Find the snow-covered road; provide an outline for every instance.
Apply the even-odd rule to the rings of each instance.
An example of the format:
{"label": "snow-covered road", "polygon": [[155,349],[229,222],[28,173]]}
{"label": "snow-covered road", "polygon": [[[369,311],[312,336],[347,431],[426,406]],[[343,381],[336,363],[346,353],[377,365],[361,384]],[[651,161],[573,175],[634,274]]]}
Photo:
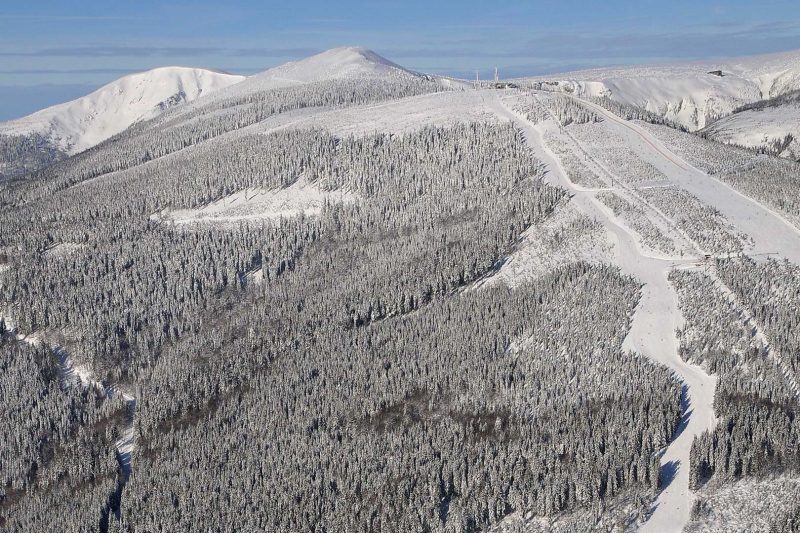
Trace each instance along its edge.
{"label": "snow-covered road", "polygon": [[717,209],[740,231],[753,238],[754,246],[747,252],[752,253],[775,253],[800,265],[800,230],[778,213],[751,198],[744,195],[717,179],[693,167],[668,148],[649,132],[632,122],[622,119],[599,105],[579,99],[582,104],[587,106],[606,119],[608,128],[623,137],[630,148],[642,159],[650,163],[663,173],[674,183],[697,197],[704,203]]}
{"label": "snow-covered road", "polygon": [[683,414],[681,422],[662,458],[663,489],[658,495],[654,511],[641,530],[662,532],[680,531],[689,520],[693,497],[689,489],[689,455],[694,437],[716,425],[713,404],[716,378],[707,374],[699,366],[687,364],[679,357],[676,330],[682,323],[676,293],[666,277],[673,266],[695,262],[694,258],[667,258],[650,255],[638,241],[636,234],[624,226],[595,196],[595,192],[580,189],[569,180],[560,162],[545,144],[541,131],[546,125],[535,126],[508,108],[498,99],[495,109],[498,114],[519,124],[537,158],[548,167],[548,180],[572,192],[574,203],[586,214],[601,222],[615,241],[614,259],[624,272],[634,276],[643,283],[642,294],[623,347],[648,357],[673,370],[683,383]]}

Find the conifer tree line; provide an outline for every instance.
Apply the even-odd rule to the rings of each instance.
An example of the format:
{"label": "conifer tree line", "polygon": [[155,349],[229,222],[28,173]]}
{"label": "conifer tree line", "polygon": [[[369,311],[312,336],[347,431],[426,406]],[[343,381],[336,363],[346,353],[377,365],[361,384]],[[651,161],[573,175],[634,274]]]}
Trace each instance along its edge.
{"label": "conifer tree line", "polygon": [[[151,168],[152,174],[120,176],[114,181],[99,180],[69,189],[47,202],[24,203],[3,217],[11,231],[3,236],[6,249],[14,250],[15,267],[2,279],[22,331],[55,330],[63,334],[65,345],[118,372],[130,366],[134,345],[155,349],[167,340],[198,329],[197,316],[219,292],[242,287],[248,272],[260,270],[269,278],[283,273],[308,246],[325,235],[336,241],[360,240],[359,254],[374,259],[373,268],[386,270],[388,277],[374,276],[374,282],[390,287],[404,277],[413,292],[394,292],[391,297],[352,301],[351,318],[355,324],[413,309],[436,294],[443,294],[483,275],[492,268],[529,224],[546,216],[565,193],[531,179],[540,172],[513,128],[475,125],[448,129],[428,129],[408,137],[393,139],[381,135],[340,141],[319,132],[304,132],[311,144],[296,142],[304,133],[277,134],[265,144],[279,156],[260,164],[265,173],[256,174],[261,158],[250,156],[253,144],[234,142],[229,158],[245,162],[225,172],[215,167],[203,177],[203,158]],[[200,227],[183,231],[149,220],[149,214],[169,206],[190,207],[218,199],[231,191],[253,186],[280,187],[302,176],[325,187],[349,189],[365,199],[356,205],[330,205],[319,219],[289,219],[276,226],[245,225],[234,232],[224,228]],[[385,256],[397,240],[417,249],[418,261],[402,272]],[[42,253],[61,243],[77,243],[81,246],[64,255]],[[405,154],[421,151],[429,155],[410,161]],[[317,159],[300,157],[305,152],[318,154]],[[335,245],[326,245],[333,255],[339,253]],[[312,159],[316,168],[305,166]],[[36,226],[42,231],[25,231]],[[367,276],[362,283],[374,283]]]}
{"label": "conifer tree line", "polygon": [[[769,348],[754,332],[751,324],[746,322],[736,304],[715,285],[711,277],[700,272],[674,270],[670,278],[678,290],[679,300],[687,325],[679,332],[681,355],[695,364],[701,364],[720,377],[715,394],[714,409],[719,421],[716,429],[695,439],[691,452],[690,481],[692,487],[697,488],[711,479],[721,482],[730,482],[747,477],[797,473],[800,469],[800,453],[797,446],[800,438],[800,423],[797,418],[798,398],[791,379],[796,377],[797,350],[792,350],[773,317],[785,322],[787,330],[797,319],[797,267],[773,261],[760,265],[749,259],[717,260],[717,271],[723,281],[747,307],[770,343]],[[786,375],[776,356],[793,367],[795,376]],[[771,296],[766,299],[764,291],[770,291]]]}
{"label": "conifer tree line", "polygon": [[782,358],[794,374],[794,378],[800,378],[800,337],[797,330],[800,322],[800,267],[788,261],[772,259],[765,261],[759,261],[749,258],[718,261],[717,267],[720,277],[743,302],[763,329],[772,346],[781,354]]}
{"label": "conifer tree line", "polygon": [[299,109],[359,105],[439,91],[442,87],[436,82],[416,77],[405,77],[397,80],[338,80],[306,84],[298,87],[272,89],[249,94],[240,98],[217,99],[201,99],[186,106],[177,106],[148,121],[137,124],[120,134],[75,156],[34,173],[30,177],[41,183],[43,195],[98,176],[135,167],[257,123],[277,114]]}
{"label": "conifer tree line", "polygon": [[[121,526],[126,530],[189,526],[197,515],[207,516],[209,529],[478,531],[512,512],[526,509],[544,515],[610,498],[628,488],[651,494],[658,488],[660,466],[655,452],[666,444],[679,417],[679,386],[667,371],[642,358],[620,352],[639,286],[610,267],[572,266],[513,292],[503,287],[434,300],[414,313],[388,318],[365,327],[348,328],[320,316],[323,303],[337,296],[320,292],[333,277],[347,276],[348,264],[330,272],[310,276],[298,268],[263,289],[270,307],[246,301],[217,332],[219,353],[209,354],[196,336],[171,348],[141,380],[139,413],[140,458],[123,496]],[[299,304],[295,299],[309,280],[316,280]],[[300,306],[305,322],[288,318]]]}
{"label": "conifer tree line", "polygon": [[610,111],[616,115],[627,120],[637,120],[653,124],[662,125],[684,132],[688,131],[686,127],[668,119],[663,116],[640,107],[624,103],[607,96],[589,98],[590,101]]}
{"label": "conifer tree line", "polygon": [[789,104],[796,104],[800,103],[800,90],[793,90],[771,98],[761,100],[743,105],[736,108],[733,112],[734,114],[749,110],[756,111],[761,111],[773,107],[780,107]]}
{"label": "conifer tree line", "polygon": [[718,210],[701,202],[698,198],[678,187],[642,189],[638,193],[650,204],[657,208],[674,222],[676,227],[682,231],[702,249],[714,254],[737,253],[742,251],[746,237],[737,233]]}
{"label": "conifer tree line", "polygon": [[0,182],[11,179],[18,178],[26,174],[65,158],[65,154],[61,152],[46,139],[37,133],[33,135],[0,135]]}
{"label": "conifer tree line", "polygon": [[601,122],[602,118],[590,108],[571,97],[559,94],[553,94],[546,97],[543,105],[529,97],[524,97],[517,103],[517,110],[526,116],[527,120],[536,124],[552,117],[562,127],[572,124],[583,124]]}
{"label": "conifer tree line", "polygon": [[676,254],[677,250],[674,241],[665,234],[664,230],[652,221],[644,207],[639,204],[633,203],[619,193],[611,191],[600,191],[596,197],[612,210],[615,216],[619,217],[640,236],[641,242],[652,249],[668,254]]}

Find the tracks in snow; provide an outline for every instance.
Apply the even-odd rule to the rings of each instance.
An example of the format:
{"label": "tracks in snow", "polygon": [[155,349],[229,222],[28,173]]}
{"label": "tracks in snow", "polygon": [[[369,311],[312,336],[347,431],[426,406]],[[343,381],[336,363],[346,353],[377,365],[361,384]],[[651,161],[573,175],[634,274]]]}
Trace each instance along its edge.
{"label": "tracks in snow", "polygon": [[659,140],[642,128],[615,115],[601,106],[578,98],[572,97],[607,120],[610,129],[622,136],[633,151],[644,160],[650,163],[666,175],[670,181],[698,198],[704,203],[717,209],[732,224],[741,232],[752,238],[754,243],[749,253],[777,253],[796,264],[800,264],[800,230],[780,214],[754,199],[744,195],[723,182],[693,167],[671,151]]}
{"label": "tracks in snow", "polygon": [[695,436],[714,427],[716,423],[713,407],[716,378],[707,374],[698,366],[687,363],[680,358],[675,330],[682,325],[682,317],[678,307],[677,296],[667,277],[671,268],[696,262],[694,258],[668,258],[650,256],[639,243],[634,233],[623,225],[594,196],[595,192],[576,187],[568,178],[559,161],[546,146],[538,129],[497,100],[496,111],[520,126],[536,156],[549,168],[549,179],[573,193],[573,200],[585,214],[601,222],[615,241],[615,260],[622,270],[643,282],[642,295],[623,346],[670,368],[683,381],[682,406],[682,418],[674,435],[662,457],[663,490],[659,493],[655,509],[650,518],[642,527],[642,531],[679,531],[689,520],[693,497],[689,489],[689,461],[691,446]]}

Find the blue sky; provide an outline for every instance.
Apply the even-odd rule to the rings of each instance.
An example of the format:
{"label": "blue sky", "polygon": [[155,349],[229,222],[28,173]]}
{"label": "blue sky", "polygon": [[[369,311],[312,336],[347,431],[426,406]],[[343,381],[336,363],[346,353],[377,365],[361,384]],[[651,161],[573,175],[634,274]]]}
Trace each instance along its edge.
{"label": "blue sky", "polygon": [[228,1],[78,0],[38,0],[0,3],[0,120],[27,114],[39,108],[76,97],[125,74],[164,65],[200,66],[247,74],[335,46],[364,45],[407,67],[429,72],[466,76],[480,68],[486,76],[495,65],[506,75],[537,74],[600,65],[661,62],[708,57],[745,55],[800,48],[800,16],[797,1],[610,0],[585,2],[571,1],[473,0],[273,1],[239,0]]}

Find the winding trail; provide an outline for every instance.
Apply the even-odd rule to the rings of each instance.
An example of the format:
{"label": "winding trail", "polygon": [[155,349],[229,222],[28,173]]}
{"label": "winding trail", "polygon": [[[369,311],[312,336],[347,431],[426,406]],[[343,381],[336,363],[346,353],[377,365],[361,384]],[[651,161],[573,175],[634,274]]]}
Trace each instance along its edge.
{"label": "winding trail", "polygon": [[[118,459],[123,475],[123,481],[127,481],[132,471],[132,457],[135,447],[135,424],[136,398],[121,390],[116,385],[105,385],[95,377],[90,370],[82,366],[76,366],[68,352],[59,346],[51,346],[50,350],[59,363],[59,379],[63,388],[76,386],[93,387],[103,391],[109,399],[116,394],[121,395],[127,407],[127,420],[120,437],[115,443]],[[7,316],[0,315],[0,319],[4,320],[9,331],[19,341],[35,346],[42,344],[43,340],[36,335],[28,335],[20,333],[16,328],[13,319]]]}
{"label": "winding trail", "polygon": [[108,398],[112,398],[116,395],[120,395],[123,399],[127,408],[126,424],[119,439],[115,443],[119,463],[123,474],[123,481],[127,481],[132,471],[132,455],[135,448],[135,423],[136,399],[114,385],[105,385],[95,377],[89,369],[74,364],[69,354],[58,345],[51,349],[59,362],[62,386],[67,387],[71,386],[94,387],[104,392]]}
{"label": "winding trail", "polygon": [[692,443],[695,436],[715,427],[717,422],[713,409],[714,392],[716,387],[716,377],[707,375],[699,366],[688,364],[679,357],[676,333],[683,321],[678,305],[677,296],[667,277],[671,268],[696,262],[697,258],[659,257],[651,255],[641,246],[633,232],[622,224],[595,196],[595,192],[580,189],[569,180],[559,160],[547,147],[543,140],[540,126],[535,126],[511,110],[497,98],[496,112],[517,124],[523,131],[527,141],[538,159],[548,167],[548,180],[572,192],[572,199],[582,212],[602,223],[615,242],[615,260],[623,272],[634,276],[643,283],[641,297],[623,346],[670,368],[683,383],[682,401],[682,418],[661,459],[662,469],[662,490],[657,497],[655,507],[648,521],[642,526],[641,531],[680,531],[689,520],[693,497],[689,489],[689,457]]}

